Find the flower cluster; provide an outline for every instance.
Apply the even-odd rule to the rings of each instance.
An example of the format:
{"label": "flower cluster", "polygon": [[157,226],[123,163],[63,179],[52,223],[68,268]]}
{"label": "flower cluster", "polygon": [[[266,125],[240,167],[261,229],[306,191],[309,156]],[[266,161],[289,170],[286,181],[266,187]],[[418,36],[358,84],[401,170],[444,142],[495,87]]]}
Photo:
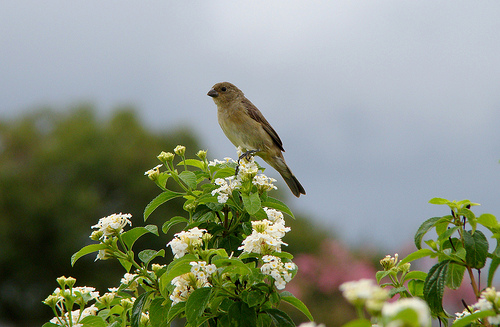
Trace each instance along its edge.
{"label": "flower cluster", "polygon": [[91,236],[92,239],[100,239],[105,240],[109,236],[113,236],[123,232],[123,229],[127,224],[132,225],[131,221],[129,219],[133,216],[130,214],[121,214],[123,213],[116,214],[116,213],[109,216],[99,219],[98,223],[90,228],[99,229],[93,232]]}
{"label": "flower cluster", "polygon": [[195,227],[187,231],[182,231],[174,235],[174,239],[171,240],[167,245],[167,247],[170,246],[175,258],[179,258],[183,257],[187,253],[192,253],[201,247],[203,243],[203,239],[212,236],[204,229],[200,229]]}
{"label": "flower cluster", "polygon": [[273,183],[277,181],[276,179],[267,176],[263,174],[258,174],[253,178],[252,183],[253,185],[257,186],[258,191],[261,193],[265,192],[270,191],[277,188]]}
{"label": "flower cluster", "polygon": [[401,326],[405,325],[404,322],[397,318],[397,315],[401,312],[405,310],[411,310],[415,312],[418,318],[418,322],[420,327],[431,327],[431,317],[429,308],[426,302],[420,298],[417,297],[413,298],[402,298],[395,302],[391,303],[385,303],[382,308],[382,316],[381,320],[385,322],[384,326],[389,326],[389,321],[391,326]]}
{"label": "flower cluster", "polygon": [[212,191],[212,197],[216,194],[218,194],[217,198],[219,203],[226,203],[229,197],[232,193],[233,191],[238,189],[241,187],[241,183],[239,179],[234,176],[232,176],[224,179],[222,178],[217,178],[214,183],[220,187]]}
{"label": "flower cluster", "polygon": [[271,276],[275,281],[275,285],[277,289],[281,290],[285,288],[286,284],[292,279],[292,271],[297,269],[296,265],[292,262],[283,263],[280,258],[275,256],[270,255],[266,255],[262,258],[264,262],[261,268],[261,271],[263,274]]}
{"label": "flower cluster", "polygon": [[63,316],[51,318],[50,323],[59,326],[84,326],[78,323],[83,319],[88,316],[94,316],[98,313],[98,308],[93,305],[82,310],[78,309],[73,311],[71,313],[65,313]]}
{"label": "flower cluster", "polygon": [[94,304],[82,310],[71,310],[74,303],[78,304],[82,309],[88,302],[99,299],[99,292],[92,287],[74,287],[76,280],[75,278],[61,276],[57,280],[61,288],[56,288],[53,293],[42,302],[50,306],[57,315],[50,322],[59,326],[77,326],[81,319],[91,315],[96,315],[98,310]]}
{"label": "flower cluster", "polygon": [[383,289],[377,285],[373,280],[369,279],[362,279],[358,281],[352,281],[344,283],[340,285],[340,289],[342,292],[344,297],[352,304],[359,307],[366,306],[367,310],[373,312],[380,312],[385,302],[388,298],[388,294],[387,290]]}
{"label": "flower cluster", "polygon": [[482,292],[478,302],[467,308],[461,313],[456,313],[457,319],[462,318],[476,312],[483,311],[492,311],[498,314],[486,318],[490,324],[495,325],[500,324],[500,292],[497,292],[494,287],[489,287]]}
{"label": "flower cluster", "polygon": [[240,247],[238,249],[248,253],[269,254],[275,252],[281,252],[281,245],[288,245],[280,239],[291,229],[289,227],[285,227],[282,213],[274,209],[265,208],[268,218],[260,221],[252,221],[252,226],[253,230],[251,235],[247,236]]}
{"label": "flower cluster", "polygon": [[216,271],[215,265],[211,264],[207,265],[206,261],[200,261],[196,262],[190,262],[191,266],[191,272],[175,277],[171,282],[175,287],[170,296],[173,305],[177,304],[177,303],[186,301],[191,293],[195,290],[199,288],[212,286],[208,280],[208,277]]}
{"label": "flower cluster", "polygon": [[[242,149],[238,146],[238,156],[242,158],[237,163],[237,175],[228,177],[224,179],[222,178],[217,178],[214,183],[220,187],[212,191],[212,196],[218,195],[217,198],[219,203],[226,203],[229,197],[235,189],[236,190],[241,189],[242,185],[247,182],[251,185],[255,185],[259,193],[272,190],[277,188],[273,183],[277,181],[263,174],[258,174],[260,167],[255,161],[253,156],[245,156],[241,157],[242,153]],[[235,163],[237,162],[230,158],[224,158],[225,161],[215,159],[214,161],[209,162],[208,166],[213,166],[230,163]]]}

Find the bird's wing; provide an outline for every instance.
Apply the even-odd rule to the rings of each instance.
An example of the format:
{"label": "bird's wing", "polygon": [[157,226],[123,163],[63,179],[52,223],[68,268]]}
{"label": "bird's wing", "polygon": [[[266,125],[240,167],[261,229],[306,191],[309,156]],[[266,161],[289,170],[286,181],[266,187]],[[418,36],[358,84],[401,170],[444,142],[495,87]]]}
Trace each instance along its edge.
{"label": "bird's wing", "polygon": [[284,152],[283,144],[277,133],[254,104],[253,104],[246,98],[242,101],[250,117],[256,121],[261,124],[265,131],[269,134],[273,141],[278,147],[282,151]]}

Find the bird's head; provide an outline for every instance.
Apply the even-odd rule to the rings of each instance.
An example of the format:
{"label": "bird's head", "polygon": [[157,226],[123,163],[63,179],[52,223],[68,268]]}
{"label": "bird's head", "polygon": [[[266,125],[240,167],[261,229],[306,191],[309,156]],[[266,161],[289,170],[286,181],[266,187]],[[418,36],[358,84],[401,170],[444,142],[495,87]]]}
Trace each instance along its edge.
{"label": "bird's head", "polygon": [[218,104],[228,103],[235,100],[239,97],[244,96],[243,92],[231,83],[227,82],[222,82],[214,85],[211,90],[206,94],[211,97],[212,97],[215,103]]}

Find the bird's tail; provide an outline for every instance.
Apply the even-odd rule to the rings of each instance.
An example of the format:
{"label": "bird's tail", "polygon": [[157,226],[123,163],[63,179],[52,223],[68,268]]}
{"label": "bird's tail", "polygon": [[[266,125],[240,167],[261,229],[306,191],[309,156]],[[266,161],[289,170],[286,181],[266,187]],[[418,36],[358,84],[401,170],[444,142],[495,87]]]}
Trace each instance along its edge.
{"label": "bird's tail", "polygon": [[278,171],[292,192],[296,197],[300,197],[301,194],[306,194],[305,190],[298,180],[293,174],[290,169],[287,165],[283,157],[273,157],[267,162]]}

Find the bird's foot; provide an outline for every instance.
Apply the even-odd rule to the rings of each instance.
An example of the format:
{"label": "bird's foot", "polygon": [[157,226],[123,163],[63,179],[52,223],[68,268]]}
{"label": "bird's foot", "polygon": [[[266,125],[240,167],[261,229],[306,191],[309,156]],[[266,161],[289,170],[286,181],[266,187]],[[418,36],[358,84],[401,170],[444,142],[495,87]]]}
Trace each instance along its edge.
{"label": "bird's foot", "polygon": [[235,176],[237,176],[239,171],[240,161],[240,160],[244,158],[248,161],[250,160],[250,158],[258,152],[260,151],[258,150],[248,150],[240,155],[238,159],[237,164],[235,171]]}

